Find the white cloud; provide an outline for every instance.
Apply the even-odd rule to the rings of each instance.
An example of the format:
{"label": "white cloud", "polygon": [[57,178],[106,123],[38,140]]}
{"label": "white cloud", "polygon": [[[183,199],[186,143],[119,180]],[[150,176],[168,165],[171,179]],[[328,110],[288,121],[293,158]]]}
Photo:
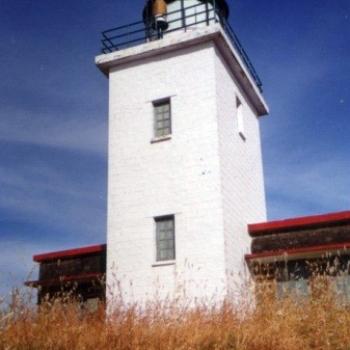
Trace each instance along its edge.
{"label": "white cloud", "polygon": [[266,176],[266,185],[269,198],[270,218],[280,218],[294,216],[306,215],[318,212],[320,213],[343,210],[348,210],[350,207],[350,178],[347,173],[350,168],[350,160],[331,157],[307,161],[307,154],[304,159],[296,160],[289,163],[285,160],[283,162],[276,162],[274,166],[269,166]]}
{"label": "white cloud", "polygon": [[33,280],[37,279],[37,274],[38,272],[36,264],[32,260],[33,252],[43,251],[47,251],[49,247],[42,244],[40,242],[32,243],[15,240],[7,240],[5,241],[0,240],[1,249],[0,260],[0,297],[5,297],[6,299],[13,288],[17,288],[24,289],[24,282],[27,280]]}
{"label": "white cloud", "polygon": [[107,127],[106,120],[102,120],[91,116],[76,116],[72,115],[63,117],[60,113],[36,113],[19,110],[8,109],[0,111],[0,129],[2,141],[6,141],[28,143],[43,146],[57,147],[70,150],[85,151],[91,152],[105,156],[107,151]]}

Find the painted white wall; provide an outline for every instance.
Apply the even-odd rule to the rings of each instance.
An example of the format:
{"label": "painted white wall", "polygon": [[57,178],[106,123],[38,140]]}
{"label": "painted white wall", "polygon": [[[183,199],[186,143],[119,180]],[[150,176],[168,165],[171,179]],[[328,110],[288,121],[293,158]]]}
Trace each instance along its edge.
{"label": "painted white wall", "polygon": [[[259,122],[257,114],[232,74],[228,66],[218,51],[216,51],[215,61],[216,91],[220,168],[223,211],[225,246],[226,268],[229,289],[229,293],[233,294],[239,291],[240,285],[246,276],[244,255],[250,252],[251,239],[248,233],[247,224],[266,221],[266,208]],[[237,97],[241,103],[241,111],[237,110]],[[244,126],[240,125],[240,113]]]}
{"label": "painted white wall", "polygon": [[[201,40],[170,52],[154,51],[149,58],[137,59],[110,69],[109,77],[110,89],[109,140],[107,296],[110,302],[121,293],[124,301],[128,303],[170,299],[183,296],[186,292],[187,299],[220,300],[229,293],[235,292],[244,269],[244,254],[249,251],[250,240],[247,231],[247,223],[264,221],[266,216],[259,128],[257,114],[221,56],[214,40],[205,39]],[[176,263],[163,266],[155,265],[156,250],[154,217],[175,214],[176,234]],[[153,101],[171,96],[172,106],[172,139],[157,143],[151,143],[153,136]],[[243,103],[245,140],[239,135],[237,122],[236,97]],[[123,52],[111,55],[111,60],[122,60]],[[155,43],[143,45],[143,51]]]}
{"label": "painted white wall", "polygon": [[[116,293],[118,284],[126,302],[142,302],[148,299],[174,297],[186,291],[189,298],[211,298],[217,294],[222,295],[225,288],[225,267],[222,200],[221,195],[218,131],[216,112],[215,51],[213,43],[206,43],[115,68],[110,73],[109,165],[108,216],[108,269],[107,278],[108,290]],[[153,217],[175,213],[176,231],[176,264],[168,266],[152,266],[155,262],[155,226]],[[171,96],[172,104],[172,140],[152,144],[153,130],[153,110],[152,101]]]}

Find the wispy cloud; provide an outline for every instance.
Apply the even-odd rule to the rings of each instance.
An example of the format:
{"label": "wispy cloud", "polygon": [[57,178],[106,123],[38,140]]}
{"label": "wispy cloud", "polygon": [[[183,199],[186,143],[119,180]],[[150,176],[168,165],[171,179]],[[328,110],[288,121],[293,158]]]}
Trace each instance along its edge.
{"label": "wispy cloud", "polygon": [[[43,95],[41,91],[32,91],[29,85],[22,89],[16,85],[0,106],[0,245],[2,252],[0,256],[0,295],[9,293],[10,287],[23,285],[34,265],[31,255],[42,252],[65,249],[102,242],[106,240],[106,179],[107,127],[106,110],[98,108],[97,103],[89,101],[83,104],[87,99],[86,93],[78,91],[73,99],[67,90],[56,90],[54,84],[49,84]],[[36,279],[36,269],[32,276]]]}
{"label": "wispy cloud", "polygon": [[38,269],[37,271],[37,266],[32,260],[33,251],[47,251],[49,247],[39,242],[34,243],[8,239],[4,240],[0,239],[1,252],[0,257],[0,297],[8,297],[9,294],[12,288],[24,288],[24,282],[27,280],[33,280],[37,279]]}
{"label": "wispy cloud", "polygon": [[21,164],[10,164],[6,167],[0,165],[0,186],[1,190],[0,203],[0,295],[8,294],[11,287],[22,286],[24,280],[28,279],[28,275],[32,272],[31,278],[37,278],[36,266],[32,261],[32,255],[43,252],[71,248],[77,246],[86,245],[105,241],[105,192],[103,178],[94,184],[91,178],[79,180],[79,176],[74,176],[66,169],[60,169],[48,159],[41,162],[25,162]]}
{"label": "wispy cloud", "polygon": [[57,147],[70,150],[82,151],[95,153],[105,157],[107,149],[107,122],[106,118],[97,118],[92,115],[78,115],[74,116],[71,114],[62,118],[61,113],[55,113],[55,111],[48,113],[36,113],[25,111],[8,109],[0,111],[0,133],[2,141],[25,143],[44,146]]}
{"label": "wispy cloud", "polygon": [[[85,237],[92,237],[97,234],[102,238],[105,218],[105,191],[103,178],[94,184],[89,181],[79,181],[79,176],[73,176],[63,168],[61,169],[54,165],[49,161],[40,163],[25,164],[8,167],[0,166],[0,186],[2,190],[2,196],[0,196],[0,212],[9,212],[19,220],[30,222],[39,222],[54,225],[55,229],[59,229],[71,234],[84,232]],[[103,170],[98,173],[103,174]]]}
{"label": "wispy cloud", "polygon": [[266,176],[266,181],[270,218],[282,218],[312,214],[342,210],[348,210],[350,207],[350,178],[347,173],[350,168],[350,160],[346,158],[335,159],[331,155],[328,158],[308,161],[306,157],[297,161],[278,163],[269,167]]}

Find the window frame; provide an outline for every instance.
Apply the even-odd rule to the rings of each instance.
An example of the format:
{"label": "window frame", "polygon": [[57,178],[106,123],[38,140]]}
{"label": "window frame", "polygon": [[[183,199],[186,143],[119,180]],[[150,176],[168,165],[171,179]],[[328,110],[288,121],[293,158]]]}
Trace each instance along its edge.
{"label": "window frame", "polygon": [[[162,139],[168,139],[172,134],[172,108],[171,97],[167,97],[165,98],[159,99],[152,102],[153,110],[153,140]],[[157,108],[158,109],[167,105],[169,109],[168,112],[168,118],[164,118],[166,112],[164,111],[158,112]],[[161,128],[158,127],[158,123],[163,123]],[[167,121],[169,124],[168,126],[164,126]],[[169,131],[165,134],[166,129]],[[158,116],[162,116],[161,120]]]}
{"label": "window frame", "polygon": [[[174,262],[176,259],[176,234],[175,215],[164,215],[166,216],[162,216],[154,217],[155,229],[155,260],[157,264],[163,264],[169,262]],[[171,221],[172,223],[172,235],[171,239],[159,239],[160,230],[159,227],[159,223],[164,222],[168,222],[166,221]],[[169,242],[169,241],[173,243],[173,248],[160,248],[159,244],[161,241],[165,242]],[[161,258],[161,254],[160,253],[161,249],[163,249],[163,251],[169,250],[171,249],[172,255],[171,257]]]}
{"label": "window frame", "polygon": [[238,133],[240,136],[244,141],[246,140],[245,123],[244,112],[244,108],[243,104],[238,96],[236,96],[236,111],[237,123]]}

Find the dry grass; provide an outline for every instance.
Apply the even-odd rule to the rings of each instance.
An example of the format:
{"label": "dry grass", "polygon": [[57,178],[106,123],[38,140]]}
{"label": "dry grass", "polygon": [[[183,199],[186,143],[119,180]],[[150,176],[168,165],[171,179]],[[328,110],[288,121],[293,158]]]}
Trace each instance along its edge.
{"label": "dry grass", "polygon": [[160,306],[160,304],[151,306],[142,312],[135,307],[126,308],[118,306],[113,317],[106,322],[103,308],[94,314],[82,313],[78,305],[73,302],[56,301],[45,305],[39,310],[29,306],[27,300],[17,296],[12,303],[0,312],[0,349],[5,350],[88,349],[153,350],[210,350],[269,350],[273,349],[284,350],[306,350],[310,349],[325,350],[350,349],[350,311],[335,301],[333,295],[327,292],[317,292],[312,298],[296,301],[292,298],[283,300],[276,300],[268,288],[262,288],[258,294],[259,303],[252,309],[244,300],[238,305],[228,301],[218,308],[209,309],[204,307],[188,308],[180,308],[175,305]]}

